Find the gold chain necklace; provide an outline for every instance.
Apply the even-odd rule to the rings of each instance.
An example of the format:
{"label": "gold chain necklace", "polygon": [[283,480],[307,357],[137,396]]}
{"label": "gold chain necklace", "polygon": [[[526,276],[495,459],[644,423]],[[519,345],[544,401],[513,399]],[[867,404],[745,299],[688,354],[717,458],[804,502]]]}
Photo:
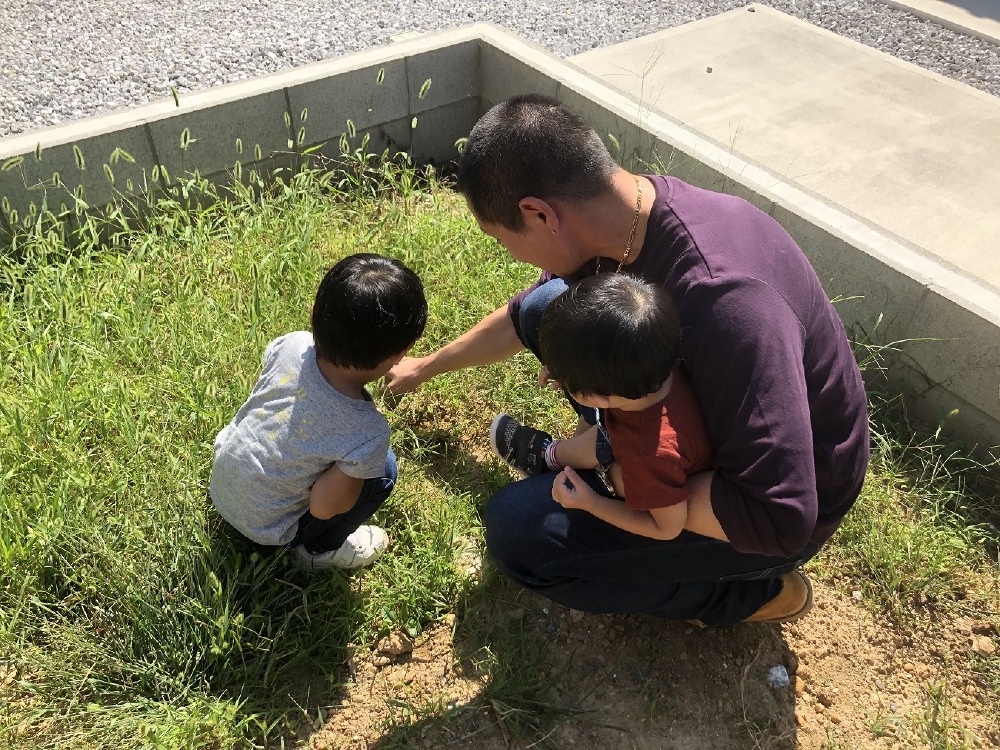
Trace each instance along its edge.
{"label": "gold chain necklace", "polygon": [[[631,251],[636,232],[641,211],[642,199],[642,192],[639,178],[634,176],[637,190],[637,198],[635,210],[629,236],[626,245],[623,256],[615,271],[616,274],[621,271]],[[601,273],[601,259],[597,258],[596,273]]]}

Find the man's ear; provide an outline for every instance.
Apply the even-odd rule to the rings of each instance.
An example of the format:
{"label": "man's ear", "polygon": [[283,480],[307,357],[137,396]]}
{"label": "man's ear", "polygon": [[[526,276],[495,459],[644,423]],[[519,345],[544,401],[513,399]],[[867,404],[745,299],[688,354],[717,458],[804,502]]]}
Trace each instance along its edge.
{"label": "man's ear", "polygon": [[550,202],[531,196],[526,196],[519,201],[518,205],[527,230],[529,231],[542,229],[547,232],[556,233],[559,228],[559,217],[554,207]]}

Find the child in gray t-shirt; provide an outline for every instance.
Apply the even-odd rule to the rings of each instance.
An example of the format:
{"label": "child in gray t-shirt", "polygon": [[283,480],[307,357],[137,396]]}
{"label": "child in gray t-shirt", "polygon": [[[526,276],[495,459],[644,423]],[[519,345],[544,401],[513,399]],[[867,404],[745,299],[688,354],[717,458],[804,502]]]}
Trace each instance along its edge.
{"label": "child in gray t-shirt", "polygon": [[400,360],[422,333],[427,319],[427,305],[420,279],[399,261],[366,252],[344,258],[330,270],[320,284],[312,312],[312,333],[301,331],[278,337],[266,347],[262,371],[245,404],[215,439],[210,495],[220,514],[241,534],[260,545],[292,547],[305,568],[357,568],[373,562],[387,546],[385,531],[364,523],[389,496],[396,478],[396,460],[389,447],[389,426],[364,386],[381,377]]}

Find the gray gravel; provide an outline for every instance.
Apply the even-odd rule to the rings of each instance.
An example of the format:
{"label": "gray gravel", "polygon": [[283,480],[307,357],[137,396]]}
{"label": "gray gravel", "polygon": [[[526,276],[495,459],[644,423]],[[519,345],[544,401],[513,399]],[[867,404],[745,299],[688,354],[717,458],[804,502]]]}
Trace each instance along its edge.
{"label": "gray gravel", "polygon": [[[390,35],[410,30],[431,31],[487,20],[510,29],[564,57],[744,6],[746,0],[662,0],[652,3],[629,0],[501,0],[467,3],[458,11],[450,0],[373,0],[367,3],[329,0],[0,0],[0,137],[169,96],[171,85],[179,92],[215,86],[386,43]],[[769,0],[772,7],[1000,97],[1000,46],[959,34],[872,0]]]}

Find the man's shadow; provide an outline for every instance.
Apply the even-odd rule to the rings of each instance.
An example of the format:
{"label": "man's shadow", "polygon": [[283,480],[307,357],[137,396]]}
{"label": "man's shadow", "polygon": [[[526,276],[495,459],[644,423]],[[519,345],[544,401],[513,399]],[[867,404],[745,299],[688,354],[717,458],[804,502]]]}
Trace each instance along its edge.
{"label": "man's shadow", "polygon": [[483,678],[483,692],[462,706],[453,706],[412,723],[402,723],[387,731],[371,748],[421,747],[478,750],[516,747],[585,748],[708,747],[724,749],[796,747],[794,673],[797,663],[776,625],[747,624],[724,629],[705,629],[638,615],[591,615],[569,610],[522,589],[488,569],[483,582],[469,591],[457,623],[453,645],[458,670]]}

